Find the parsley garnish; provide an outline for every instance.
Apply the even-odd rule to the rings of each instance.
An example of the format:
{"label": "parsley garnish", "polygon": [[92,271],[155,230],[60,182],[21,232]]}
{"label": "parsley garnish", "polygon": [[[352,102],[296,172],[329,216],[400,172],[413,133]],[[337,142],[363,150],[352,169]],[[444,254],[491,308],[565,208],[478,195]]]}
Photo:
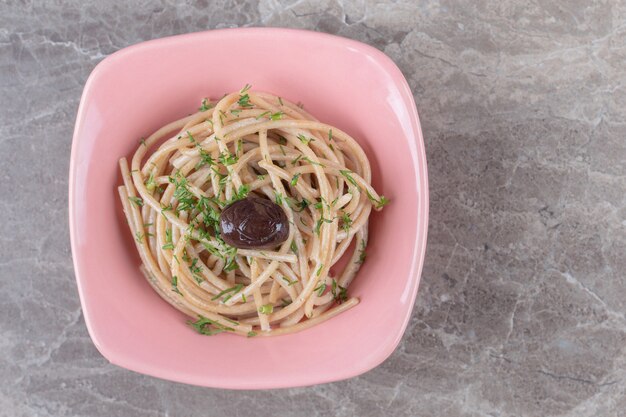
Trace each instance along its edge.
{"label": "parsley garnish", "polygon": [[319,235],[320,233],[321,226],[323,222],[328,223],[332,223],[333,220],[329,219],[324,219],[326,218],[321,217],[316,223],[315,229],[314,230],[315,234]]}
{"label": "parsley garnish", "polygon": [[316,276],[320,276],[322,270],[324,266],[324,264],[320,264],[320,265],[317,270],[316,272]]}
{"label": "parsley garnish", "polygon": [[346,233],[349,233],[350,227],[353,221],[352,220],[350,217],[349,213],[345,212],[343,212],[341,218],[343,224],[342,225],[342,226]]}
{"label": "parsley garnish", "polygon": [[262,179],[263,181],[266,177],[265,173],[264,175],[257,175],[257,179],[262,181]]}
{"label": "parsley garnish", "polygon": [[208,110],[213,107],[213,104],[209,103],[207,99],[205,98],[204,98],[201,103],[201,105],[198,110],[201,112],[207,111]]}
{"label": "parsley garnish", "polygon": [[238,159],[239,158],[235,155],[230,154],[228,151],[224,151],[224,153],[221,153],[218,159],[223,165],[228,166],[237,163]]}
{"label": "parsley garnish", "polygon": [[238,116],[241,112],[241,110],[237,109],[232,109],[234,110],[230,110],[230,113],[238,117],[240,116]]}
{"label": "parsley garnish", "polygon": [[183,295],[178,288],[178,277],[175,275],[173,275],[171,281],[172,287],[172,291],[182,296],[184,296]]}
{"label": "parsley garnish", "polygon": [[258,310],[261,314],[271,314],[273,311],[273,305],[271,304],[264,304],[266,305],[262,305]]}
{"label": "parsley garnish", "polygon": [[295,240],[292,240],[290,247],[291,249],[294,253],[294,254],[298,254],[298,250]]}
{"label": "parsley garnish", "polygon": [[346,301],[348,297],[347,294],[347,288],[337,284],[336,280],[333,279],[332,282],[331,288],[331,292],[335,301],[340,304],[345,301]]}
{"label": "parsley garnish", "polygon": [[129,197],[129,200],[138,207],[144,206],[143,205],[143,201],[141,198],[132,196],[134,197]]}
{"label": "parsley garnish", "polygon": [[305,156],[301,159],[305,160],[311,164],[316,165],[323,167],[326,167],[322,164],[317,162],[312,161],[311,159]]}
{"label": "parsley garnish", "polygon": [[296,186],[299,178],[301,174],[302,173],[296,173],[292,178],[290,182],[290,183],[292,186]]}
{"label": "parsley garnish", "polygon": [[250,191],[250,187],[246,184],[242,184],[237,191],[235,196],[232,200],[240,200],[246,198]]}
{"label": "parsley garnish", "polygon": [[291,300],[287,300],[283,298],[281,298],[281,303],[282,301],[281,307],[285,308],[285,307],[289,306],[292,302]]}
{"label": "parsley garnish", "polygon": [[332,141],[333,137],[332,130],[331,128],[328,133],[328,140],[331,141]]}
{"label": "parsley garnish", "polygon": [[296,206],[297,208],[298,206],[299,210],[293,209],[297,212],[300,212],[307,208],[310,204],[310,203],[307,199],[303,198],[300,202],[296,202]]}
{"label": "parsley garnish", "polygon": [[275,120],[279,120],[283,117],[284,113],[281,111],[274,113],[270,115],[270,120],[277,121]]}
{"label": "parsley garnish", "polygon": [[199,260],[198,258],[194,258],[190,266],[190,270],[192,274],[192,275],[199,285],[200,284],[201,284],[203,280],[201,273],[202,269],[197,264]]}
{"label": "parsley garnish", "polygon": [[297,137],[303,144],[308,145],[310,142],[316,140],[313,138],[308,138],[301,134],[300,133]]}
{"label": "parsley garnish", "polygon": [[188,184],[187,179],[181,175],[177,173],[175,177],[169,177],[169,182],[175,185],[175,190],[173,196],[178,201],[177,212],[189,210],[194,208],[194,196],[192,192],[187,188]]}
{"label": "parsley garnish", "polygon": [[166,237],[166,244],[162,246],[162,249],[166,249],[173,250],[175,247],[172,241],[172,230],[170,229],[166,229],[165,233]]}
{"label": "parsley garnish", "polygon": [[247,334],[248,337],[252,337],[257,336],[257,333],[253,331],[249,331]]}
{"label": "parsley garnish", "polygon": [[142,145],[147,147],[147,145],[144,137],[141,137],[140,142]]}
{"label": "parsley garnish", "polygon": [[255,118],[257,120],[265,116],[266,116],[272,112],[268,111],[265,111],[267,112],[264,112],[259,115]]}
{"label": "parsley garnish", "polygon": [[378,209],[382,208],[390,202],[385,196],[381,195],[379,200],[375,199],[373,195],[367,190],[367,195],[370,200],[375,206]]}
{"label": "parsley garnish", "polygon": [[148,191],[153,192],[156,187],[156,182],[154,178],[154,173],[152,172],[147,180],[146,179],[145,185]]}
{"label": "parsley garnish", "polygon": [[294,158],[291,162],[292,165],[294,165],[304,156],[302,154],[298,155],[295,159]]}
{"label": "parsley garnish", "polygon": [[283,202],[283,198],[282,193],[278,192],[276,192],[275,195],[275,200],[276,204],[281,205],[282,205]]}
{"label": "parsley garnish", "polygon": [[365,240],[362,240],[361,242],[361,246],[359,254],[359,258],[355,263],[359,264],[363,264],[366,258],[366,251],[365,253],[366,244]]}
{"label": "parsley garnish", "polygon": [[201,159],[198,163],[195,168],[197,170],[204,165],[211,166],[215,163],[211,156],[211,154],[204,149],[202,147],[198,146],[199,154]]}
{"label": "parsley garnish", "polygon": [[288,278],[284,276],[281,276],[282,279],[286,282],[287,282],[288,286],[291,286],[297,283],[299,281],[295,280],[291,280]]}
{"label": "parsley garnish", "polygon": [[189,321],[186,323],[196,330],[200,334],[209,336],[221,333],[227,331],[234,331],[234,329],[223,325],[213,320],[206,318],[200,315],[196,322]]}
{"label": "parsley garnish", "polygon": [[324,292],[325,292],[327,287],[325,283],[322,282],[313,290],[316,291],[318,296],[322,296]]}
{"label": "parsley garnish", "polygon": [[350,171],[346,170],[339,170],[340,174],[345,177],[348,181],[356,187],[358,188],[359,187],[357,182],[356,181],[352,176]]}
{"label": "parsley garnish", "polygon": [[234,286],[224,290],[219,293],[211,299],[213,301],[218,299],[225,295],[227,296],[221,302],[225,302],[229,300],[234,295],[241,291],[243,287],[243,284],[238,284]]}

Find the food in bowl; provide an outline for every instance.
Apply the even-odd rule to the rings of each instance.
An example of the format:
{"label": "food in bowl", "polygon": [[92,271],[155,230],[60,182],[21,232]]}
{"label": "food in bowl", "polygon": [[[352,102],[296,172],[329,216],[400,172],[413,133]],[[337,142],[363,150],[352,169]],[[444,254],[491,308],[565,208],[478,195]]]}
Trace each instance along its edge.
{"label": "food in bowl", "polygon": [[124,184],[118,188],[125,215],[142,261],[141,270],[152,287],[164,300],[193,319],[187,323],[204,336],[227,332],[245,336],[268,336],[297,332],[327,320],[358,304],[358,298],[349,296],[348,289],[365,258],[368,235],[368,221],[372,210],[381,210],[389,201],[371,186],[370,163],[364,151],[354,139],[339,129],[319,121],[300,106],[273,94],[254,91],[248,85],[215,101],[205,99],[194,114],[168,124],[141,141],[129,165],[125,157],[119,161]]}

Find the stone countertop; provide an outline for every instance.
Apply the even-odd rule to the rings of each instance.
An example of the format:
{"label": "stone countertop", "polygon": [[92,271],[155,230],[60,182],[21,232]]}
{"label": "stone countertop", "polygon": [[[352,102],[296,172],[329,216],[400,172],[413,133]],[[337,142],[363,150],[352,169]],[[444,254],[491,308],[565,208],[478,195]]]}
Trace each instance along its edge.
{"label": "stone countertop", "polygon": [[[3,170],[0,195],[6,227],[0,241],[0,379],[0,416],[219,416],[223,415],[340,416],[623,416],[626,405],[626,10],[625,2],[554,1],[343,1],[283,0],[202,2],[195,5],[179,5],[172,1],[145,1],[124,5],[78,0],[59,2],[8,1],[0,4],[0,154]],[[431,194],[429,240],[421,286],[411,322],[398,350],[382,366],[355,379],[313,387],[262,392],[207,389],[153,379],[111,365],[99,355],[87,334],[75,285],[69,242],[67,204],[69,154],[76,111],[86,78],[97,63],[110,53],[140,41],[181,33],[242,25],[304,28],[337,34],[370,44],[390,55],[407,77],[420,112],[428,157]]]}

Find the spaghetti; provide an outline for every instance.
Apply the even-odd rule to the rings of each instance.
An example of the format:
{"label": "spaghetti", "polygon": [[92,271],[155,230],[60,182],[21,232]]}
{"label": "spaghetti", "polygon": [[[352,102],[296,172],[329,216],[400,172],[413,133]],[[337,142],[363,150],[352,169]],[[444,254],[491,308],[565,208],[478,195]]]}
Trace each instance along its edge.
{"label": "spaghetti", "polygon": [[[324,321],[358,304],[359,299],[347,296],[347,289],[364,260],[368,234],[368,219],[372,209],[379,210],[389,201],[372,189],[369,160],[356,141],[341,130],[318,121],[300,106],[271,94],[253,92],[248,84],[242,90],[226,95],[216,103],[204,99],[198,112],[163,127],[140,143],[129,166],[125,157],[119,161],[124,184],[118,189],[125,214],[143,264],[140,268],[153,289],[170,304],[195,320],[188,323],[199,332],[208,335],[225,332],[247,336],[284,334],[302,330]],[[261,197],[273,201],[284,210],[289,226],[288,238],[277,247],[268,249],[238,249],[226,244],[220,233],[220,213],[231,204],[249,196]],[[345,254],[348,259],[346,266],[337,272],[331,269]]]}

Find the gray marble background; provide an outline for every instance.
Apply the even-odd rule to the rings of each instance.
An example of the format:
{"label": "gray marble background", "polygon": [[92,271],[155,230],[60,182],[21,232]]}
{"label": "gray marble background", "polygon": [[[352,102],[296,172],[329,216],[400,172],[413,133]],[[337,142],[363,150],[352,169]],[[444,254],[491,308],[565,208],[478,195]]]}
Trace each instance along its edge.
{"label": "gray marble background", "polygon": [[[0,155],[2,166],[0,201],[5,225],[0,240],[0,416],[326,416],[626,416],[626,3],[614,1],[353,1],[273,0],[205,1],[190,5],[172,1],[113,2],[77,1],[1,1],[0,6]],[[93,347],[84,325],[74,279],[68,235],[67,178],[73,124],[84,82],[95,65],[108,54],[139,41],[180,33],[235,26],[281,26],[312,29],[360,40],[383,50],[399,65],[411,85],[422,121],[428,156],[431,188],[431,218],[426,262],[413,318],[400,347],[382,366],[356,379],[321,386],[264,392],[240,392],[192,387],[143,376],[110,365]]]}

